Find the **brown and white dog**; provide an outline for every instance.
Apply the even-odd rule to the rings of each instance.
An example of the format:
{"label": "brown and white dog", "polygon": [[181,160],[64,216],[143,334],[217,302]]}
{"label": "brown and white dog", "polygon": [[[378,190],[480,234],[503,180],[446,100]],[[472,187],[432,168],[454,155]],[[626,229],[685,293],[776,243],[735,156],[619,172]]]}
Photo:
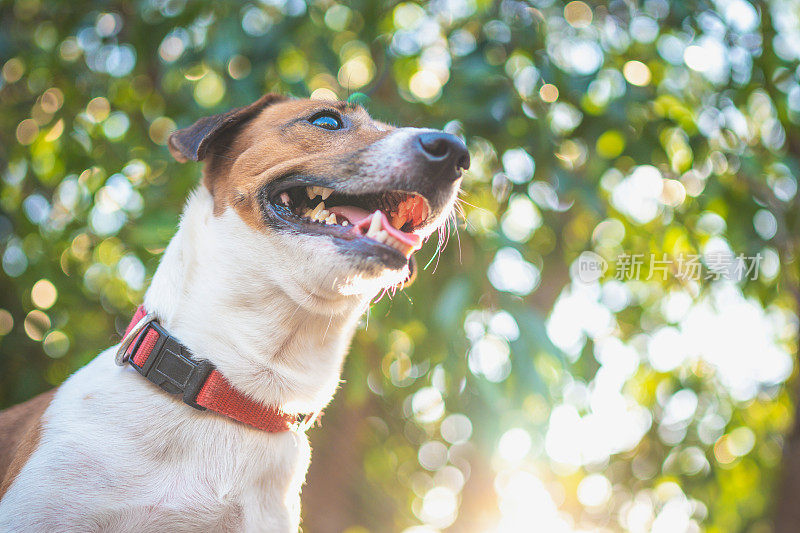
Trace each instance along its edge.
{"label": "brown and white dog", "polygon": [[[378,291],[404,283],[412,272],[412,254],[450,215],[469,155],[463,143],[454,136],[430,129],[396,128],[372,119],[362,107],[341,102],[306,100],[267,95],[251,105],[204,119],[170,136],[169,148],[178,161],[205,161],[203,183],[187,200],[178,231],[166,250],[143,301],[147,311],[199,361],[208,361],[241,396],[289,414],[317,413],[329,403],[338,385],[343,360],[360,317]],[[311,456],[304,429],[264,432],[215,413],[197,410],[151,383],[128,365],[115,365],[116,346],[105,350],[56,390],[0,413],[0,532],[171,531],[297,531],[300,519],[300,491]]]}

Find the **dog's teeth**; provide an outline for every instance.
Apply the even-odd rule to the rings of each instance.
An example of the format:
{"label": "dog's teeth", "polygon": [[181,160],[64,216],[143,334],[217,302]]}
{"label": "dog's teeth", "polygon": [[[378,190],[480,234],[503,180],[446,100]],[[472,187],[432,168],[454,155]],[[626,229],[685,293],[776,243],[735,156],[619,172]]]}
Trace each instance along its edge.
{"label": "dog's teeth", "polygon": [[388,237],[389,237],[385,230],[379,230],[372,238],[375,240],[382,243],[386,243]]}
{"label": "dog's teeth", "polygon": [[381,228],[381,220],[380,211],[374,211],[368,230],[366,234],[371,237],[375,236]]}
{"label": "dog's teeth", "polygon": [[332,190],[317,186],[307,186],[306,189],[306,193],[309,199],[313,199],[319,196],[321,196],[323,200],[327,199],[333,191]]}
{"label": "dog's teeth", "polygon": [[317,214],[321,211],[325,209],[325,207],[324,202],[320,202],[311,212],[311,216],[312,218],[316,218]]}
{"label": "dog's teeth", "polygon": [[342,226],[346,226],[345,227],[350,225],[349,221],[345,219],[341,223]]}
{"label": "dog's teeth", "polygon": [[330,212],[324,209],[322,209],[315,215],[315,219],[321,222],[325,222],[326,220],[331,214]]}
{"label": "dog's teeth", "polygon": [[328,198],[334,191],[331,189],[319,186],[307,186],[306,189],[306,193],[309,199],[313,199],[319,196],[322,197],[323,201],[328,199]]}
{"label": "dog's teeth", "polygon": [[397,250],[401,252],[404,252],[403,247],[405,246],[391,235],[387,235],[387,240],[386,238],[385,244],[386,244]]}
{"label": "dog's teeth", "polygon": [[280,199],[283,204],[283,205],[288,206],[290,205],[290,198],[288,194],[289,193],[284,192],[280,194]]}
{"label": "dog's teeth", "polygon": [[336,215],[333,213],[331,213],[329,217],[325,220],[326,224],[333,225],[337,224],[337,222]]}

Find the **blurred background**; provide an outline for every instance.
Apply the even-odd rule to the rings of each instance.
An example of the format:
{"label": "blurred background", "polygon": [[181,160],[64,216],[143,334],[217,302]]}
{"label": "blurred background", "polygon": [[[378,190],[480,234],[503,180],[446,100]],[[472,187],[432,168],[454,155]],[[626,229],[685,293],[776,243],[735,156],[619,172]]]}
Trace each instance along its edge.
{"label": "blurred background", "polygon": [[119,338],[175,229],[184,199],[198,181],[200,167],[174,163],[164,145],[169,133],[203,116],[248,103],[268,91],[360,102],[377,118],[396,124],[442,128],[465,137],[472,155],[458,225],[450,229],[449,244],[429,242],[417,255],[423,269],[415,286],[376,303],[355,337],[341,388],[320,427],[309,431],[315,453],[303,499],[305,532],[737,532],[800,531],[800,436],[792,431],[796,398],[792,379],[797,342],[800,138],[800,3],[795,0],[636,1],[444,0],[421,2],[305,0],[202,1],[170,0],[98,1],[0,0],[0,407],[10,406],[58,384]]}

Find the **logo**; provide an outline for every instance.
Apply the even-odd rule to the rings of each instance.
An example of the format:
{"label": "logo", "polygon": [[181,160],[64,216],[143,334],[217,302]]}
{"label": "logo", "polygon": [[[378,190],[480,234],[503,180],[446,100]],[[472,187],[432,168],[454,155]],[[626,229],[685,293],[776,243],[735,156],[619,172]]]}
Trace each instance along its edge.
{"label": "logo", "polygon": [[577,261],[577,278],[584,283],[590,283],[599,279],[608,270],[608,263],[603,257],[596,253],[591,251],[584,251],[579,257]]}

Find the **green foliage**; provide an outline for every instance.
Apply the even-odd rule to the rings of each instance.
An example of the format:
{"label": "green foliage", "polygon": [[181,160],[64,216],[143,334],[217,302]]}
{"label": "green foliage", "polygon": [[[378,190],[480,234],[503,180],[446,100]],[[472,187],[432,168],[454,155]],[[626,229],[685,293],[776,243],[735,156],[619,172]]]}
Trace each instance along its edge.
{"label": "green foliage", "polygon": [[[0,401],[5,407],[59,384],[103,348],[116,342],[173,232],[185,197],[197,182],[198,166],[175,164],[164,147],[168,133],[205,115],[248,103],[268,91],[356,100],[378,118],[399,124],[443,128],[466,137],[472,156],[458,229],[440,255],[432,241],[417,255],[425,269],[413,287],[375,303],[346,363],[345,385],[313,438],[316,455],[304,497],[307,530],[390,531],[470,530],[528,531],[534,522],[547,531],[764,531],[781,455],[781,437],[791,422],[791,402],[785,386],[796,350],[797,247],[800,96],[797,2],[695,1],[594,2],[453,0],[419,3],[274,0],[260,2],[147,0],[129,2],[6,0],[0,2],[0,158],[4,163],[0,193]],[[600,280],[582,280],[580,266],[587,259],[608,262]],[[760,258],[753,275],[737,275],[737,254]],[[634,254],[643,254],[638,279],[621,269]],[[701,269],[700,280],[686,274],[692,256]]]}

